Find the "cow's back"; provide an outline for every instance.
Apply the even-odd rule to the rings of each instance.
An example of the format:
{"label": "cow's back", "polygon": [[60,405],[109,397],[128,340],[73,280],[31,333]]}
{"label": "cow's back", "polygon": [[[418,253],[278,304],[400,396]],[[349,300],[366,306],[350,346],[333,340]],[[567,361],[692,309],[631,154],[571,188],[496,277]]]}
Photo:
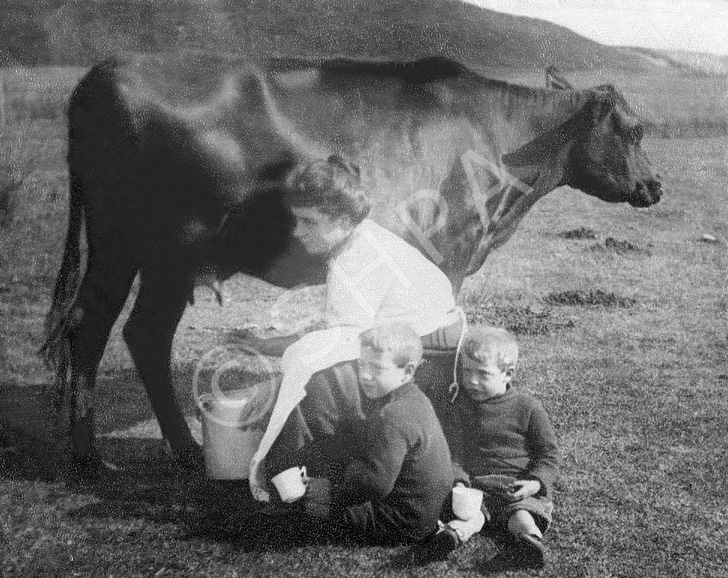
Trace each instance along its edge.
{"label": "cow's back", "polygon": [[[283,170],[296,162],[340,153],[361,165],[363,181],[374,200],[373,218],[417,245],[407,213],[415,218],[416,230],[426,230],[439,219],[437,209],[447,201],[453,217],[462,220],[454,208],[470,206],[458,188],[446,185],[458,169],[460,156],[471,149],[487,157],[491,156],[469,111],[482,83],[457,64],[438,60],[412,64],[336,62],[255,63],[226,59],[192,62],[175,58],[153,56],[101,63],[83,79],[73,94],[69,111],[70,131],[69,164],[86,188],[91,209],[97,218],[99,237],[114,229],[125,231],[140,252],[192,249],[196,251],[213,239],[231,208],[239,215],[253,194],[281,195]],[[248,240],[258,224],[253,214],[238,224]],[[269,227],[286,218],[279,209],[263,226]],[[265,266],[267,254],[256,260]]]}
{"label": "cow's back", "polygon": [[249,187],[250,176],[240,142],[220,127],[225,125],[230,110],[241,107],[240,73],[223,72],[223,67],[177,67],[151,59],[109,60],[94,67],[80,82],[73,93],[69,105],[69,169],[84,189],[86,202],[93,216],[91,225],[97,224],[96,237],[106,237],[112,229],[123,233],[132,245],[197,245],[201,237],[209,236],[217,230],[228,207],[241,199],[241,193]]}

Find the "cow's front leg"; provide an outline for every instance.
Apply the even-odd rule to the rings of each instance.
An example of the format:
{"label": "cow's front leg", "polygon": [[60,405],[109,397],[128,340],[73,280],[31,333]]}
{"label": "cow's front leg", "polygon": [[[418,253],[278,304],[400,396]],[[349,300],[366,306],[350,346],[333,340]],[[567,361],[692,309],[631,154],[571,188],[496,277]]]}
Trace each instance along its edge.
{"label": "cow's front leg", "polygon": [[164,437],[168,442],[174,458],[179,466],[190,471],[201,471],[204,464],[201,449],[192,436],[177,399],[172,380],[171,357],[173,337],[186,305],[190,279],[179,271],[156,268],[142,269],[140,289],[132,312],[124,328],[124,337],[136,366],[143,380],[154,412]]}

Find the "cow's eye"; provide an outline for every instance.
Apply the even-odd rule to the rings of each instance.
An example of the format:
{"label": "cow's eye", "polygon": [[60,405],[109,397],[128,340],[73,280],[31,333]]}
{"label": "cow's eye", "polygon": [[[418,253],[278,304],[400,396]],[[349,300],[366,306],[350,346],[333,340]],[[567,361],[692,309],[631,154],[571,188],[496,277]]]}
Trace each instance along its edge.
{"label": "cow's eye", "polygon": [[628,134],[631,142],[634,144],[639,144],[642,140],[644,134],[644,130],[642,125],[634,125],[628,130]]}
{"label": "cow's eye", "polygon": [[640,143],[643,137],[644,130],[641,124],[634,123],[636,124],[622,124],[623,133],[630,144],[636,145]]}

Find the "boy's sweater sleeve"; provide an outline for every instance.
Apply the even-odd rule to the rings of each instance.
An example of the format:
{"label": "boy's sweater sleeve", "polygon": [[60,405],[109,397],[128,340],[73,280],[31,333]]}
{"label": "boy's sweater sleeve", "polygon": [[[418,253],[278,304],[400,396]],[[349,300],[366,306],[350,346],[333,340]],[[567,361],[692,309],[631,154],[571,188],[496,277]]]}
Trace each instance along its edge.
{"label": "boy's sweater sleeve", "polygon": [[463,433],[463,424],[459,409],[459,403],[456,402],[451,404],[443,427],[449,447],[451,455],[454,478],[454,483],[461,482],[470,486],[470,478],[465,469],[466,459],[465,441]]}
{"label": "boy's sweater sleeve", "polygon": [[347,466],[342,484],[334,488],[332,496],[334,503],[339,506],[345,506],[372,500],[382,500],[390,494],[399,475],[407,453],[409,445],[405,432],[392,420],[381,415],[365,424],[363,454]]}
{"label": "boy's sweater sleeve", "polygon": [[558,474],[560,459],[555,433],[548,416],[541,403],[536,401],[530,419],[528,436],[532,458],[529,467],[529,475],[541,482],[542,487],[540,495],[551,496],[554,483]]}

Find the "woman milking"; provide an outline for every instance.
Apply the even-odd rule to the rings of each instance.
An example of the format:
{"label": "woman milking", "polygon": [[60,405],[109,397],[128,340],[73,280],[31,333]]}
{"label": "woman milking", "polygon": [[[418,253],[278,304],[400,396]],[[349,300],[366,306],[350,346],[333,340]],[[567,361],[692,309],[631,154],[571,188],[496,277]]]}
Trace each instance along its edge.
{"label": "woman milking", "polygon": [[358,334],[372,327],[393,322],[407,323],[420,335],[425,349],[451,349],[458,343],[462,329],[462,319],[456,308],[451,283],[440,269],[400,237],[367,218],[372,204],[361,184],[359,167],[334,154],[327,159],[303,164],[293,170],[287,181],[286,200],[296,221],[294,235],[310,253],[324,255],[329,265],[325,288],[324,327],[305,334],[264,338],[246,335],[244,343],[264,354],[282,355],[283,379],[265,435],[251,463],[250,484],[253,495],[260,501],[269,501],[266,479],[294,465],[317,463],[333,478],[349,458],[357,426],[364,416],[357,378]]}

